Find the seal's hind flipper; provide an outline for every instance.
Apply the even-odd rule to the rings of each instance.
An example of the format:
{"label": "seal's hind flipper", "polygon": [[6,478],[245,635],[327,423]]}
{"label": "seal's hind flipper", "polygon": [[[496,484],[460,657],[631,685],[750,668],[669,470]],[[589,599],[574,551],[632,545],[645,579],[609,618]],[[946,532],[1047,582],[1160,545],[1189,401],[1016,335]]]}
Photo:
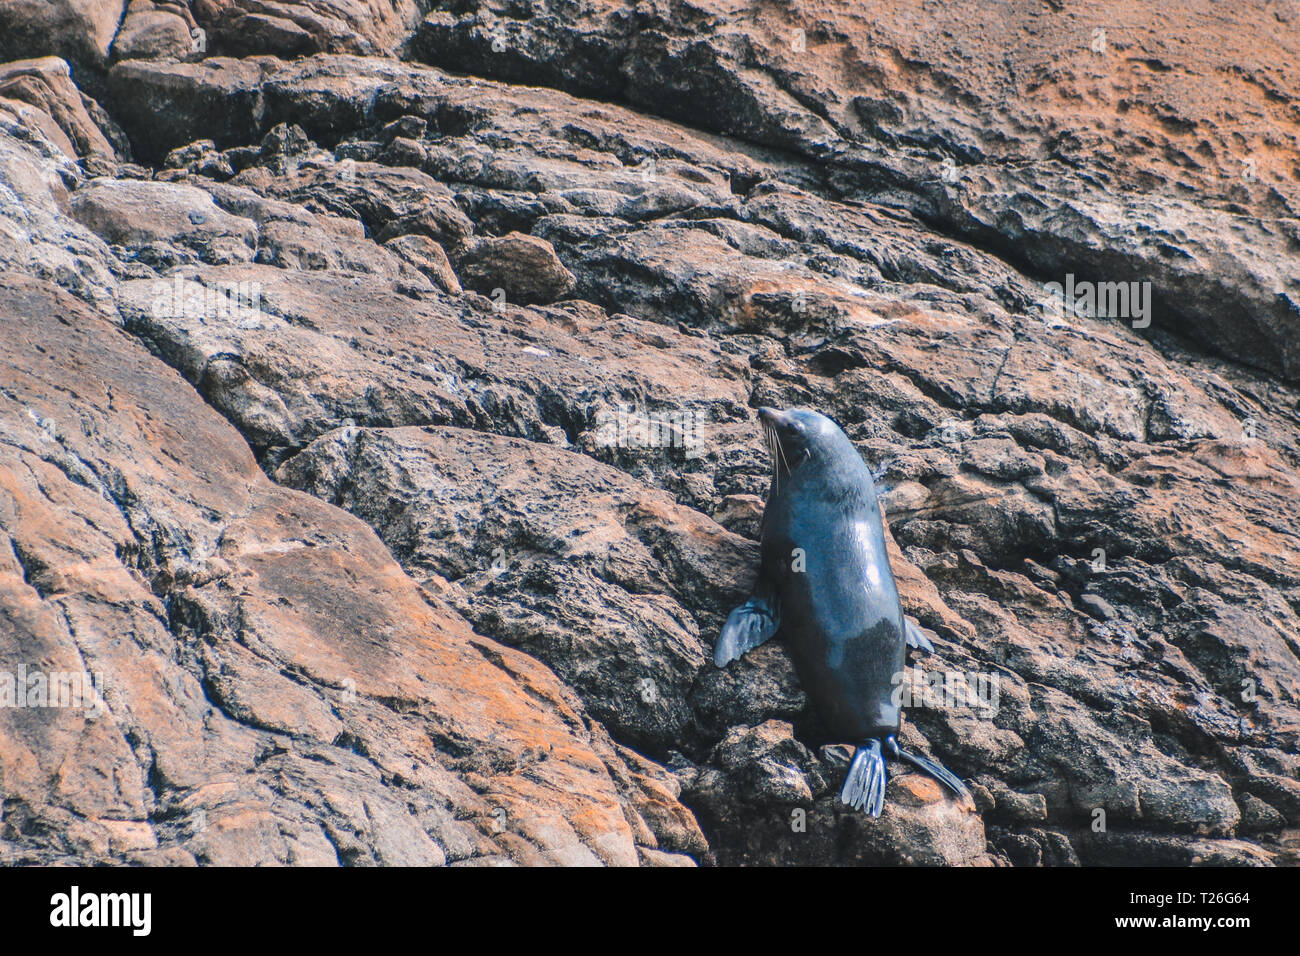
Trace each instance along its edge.
{"label": "seal's hind flipper", "polygon": [[840,795],[842,801],[877,818],[884,808],[887,777],[879,740],[873,740],[856,749]]}
{"label": "seal's hind flipper", "polygon": [[970,798],[969,791],[958,777],[940,764],[919,755],[902,750],[891,736],[887,744],[893,756],[910,764],[935,779],[948,788],[960,798]]}
{"label": "seal's hind flipper", "polygon": [[904,629],[907,647],[919,649],[927,653],[933,653],[934,649],[932,644],[921,629],[918,623],[910,617],[904,616]]}
{"label": "seal's hind flipper", "polygon": [[773,602],[761,595],[754,595],[744,604],[732,610],[723,626],[715,649],[714,662],[719,667],[724,667],[730,662],[737,659],[750,650],[762,644],[774,635],[779,627],[779,615]]}

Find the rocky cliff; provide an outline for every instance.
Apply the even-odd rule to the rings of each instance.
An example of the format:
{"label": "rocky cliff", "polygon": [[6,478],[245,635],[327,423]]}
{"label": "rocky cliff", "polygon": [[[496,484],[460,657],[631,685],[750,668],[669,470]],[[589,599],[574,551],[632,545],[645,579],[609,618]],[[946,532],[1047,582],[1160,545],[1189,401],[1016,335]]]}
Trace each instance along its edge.
{"label": "rocky cliff", "polygon": [[[0,862],[260,864],[1294,864],[1300,852],[1300,8],[1287,0],[686,2],[682,0],[8,0],[0,11]],[[840,421],[889,490],[884,503],[904,608],[929,634],[903,736],[968,780],[975,805],[951,801],[931,780],[896,769],[880,820],[843,810],[837,798],[848,750],[821,733],[779,642],[719,671],[710,660],[718,625],[751,585],[769,467],[753,411],[759,405],[816,407]],[[62,675],[93,676],[79,704],[54,693]]]}

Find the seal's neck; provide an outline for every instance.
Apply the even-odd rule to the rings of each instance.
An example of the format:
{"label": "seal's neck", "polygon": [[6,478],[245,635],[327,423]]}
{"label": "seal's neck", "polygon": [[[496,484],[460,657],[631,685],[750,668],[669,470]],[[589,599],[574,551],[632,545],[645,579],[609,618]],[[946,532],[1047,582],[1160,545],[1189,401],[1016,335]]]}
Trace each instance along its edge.
{"label": "seal's neck", "polygon": [[803,496],[810,495],[818,499],[846,507],[873,506],[877,500],[871,473],[853,446],[847,443],[847,448],[815,449],[804,454],[803,459],[784,468],[784,462],[777,462],[768,498],[785,489],[796,490]]}

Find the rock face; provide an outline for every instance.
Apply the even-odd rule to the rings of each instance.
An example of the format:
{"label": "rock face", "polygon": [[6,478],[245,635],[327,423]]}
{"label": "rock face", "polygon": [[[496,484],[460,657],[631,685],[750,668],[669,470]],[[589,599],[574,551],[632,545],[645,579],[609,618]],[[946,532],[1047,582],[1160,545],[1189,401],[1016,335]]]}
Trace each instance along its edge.
{"label": "rock face", "polygon": [[[4,293],[5,342],[3,607],[7,672],[34,660],[52,673],[86,671],[100,682],[96,708],[6,711],[4,738],[6,861],[128,859],[139,862],[440,864],[446,862],[636,863],[638,843],[660,849],[634,805],[654,802],[667,784],[648,795],[603,729],[587,720],[567,689],[534,660],[472,632],[461,617],[403,573],[371,530],[341,510],[268,481],[235,429],[137,341],[47,283],[15,278]],[[75,388],[50,392],[49,383],[76,370]],[[673,836],[698,834],[688,813],[682,812]]]}
{"label": "rock face", "polygon": [[[38,127],[43,137],[55,145],[70,160],[81,160],[84,172],[109,174],[115,171],[118,159],[114,146],[91,112],[98,110],[95,103],[82,96],[73,82],[67,62],[54,56],[31,60],[20,60],[0,65],[0,105],[18,124]],[[117,132],[110,127],[109,135]]]}
{"label": "rock face", "polygon": [[54,55],[88,67],[103,67],[123,14],[127,0],[8,0],[0,9],[0,60],[10,61],[32,56]]}
{"label": "rock face", "polygon": [[[1149,4],[1150,23],[1111,1],[1007,9],[991,19],[982,3],[719,4],[280,2],[5,4],[0,36],[30,36],[0,72],[0,862],[106,863],[1179,865],[1296,863],[1300,831],[1300,324],[1295,19],[1283,4]],[[970,783],[975,805],[953,802],[931,780],[893,766],[885,814],[875,822],[837,803],[849,742],[825,739],[778,641],[719,671],[710,656],[720,623],[751,586],[768,466],[752,408],[809,404],[837,418],[888,487],[884,505],[904,608],[930,634],[935,653],[912,657],[904,744],[937,757]],[[93,674],[81,705],[48,706],[61,679]]]}

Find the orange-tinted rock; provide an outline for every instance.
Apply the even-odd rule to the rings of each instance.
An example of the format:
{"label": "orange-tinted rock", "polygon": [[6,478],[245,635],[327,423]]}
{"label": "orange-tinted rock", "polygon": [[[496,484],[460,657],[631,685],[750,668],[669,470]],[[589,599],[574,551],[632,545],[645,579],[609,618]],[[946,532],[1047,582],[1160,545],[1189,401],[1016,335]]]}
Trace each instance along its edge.
{"label": "orange-tinted rock", "polygon": [[[19,640],[3,642],[5,670],[89,671],[102,681],[103,714],[70,708],[5,708],[0,713],[8,801],[4,845],[7,860],[150,860],[176,850],[213,863],[328,862],[431,863],[496,855],[540,862],[631,864],[638,860],[621,789],[634,790],[620,761],[551,673],[531,659],[474,634],[452,610],[421,595],[366,526],[316,499],[275,486],[258,470],[242,440],[184,382],[124,334],[46,284],[11,275],[5,281],[4,468],[0,468],[4,618]],[[77,371],[74,389],[52,390],[48,374],[56,366]]]}

